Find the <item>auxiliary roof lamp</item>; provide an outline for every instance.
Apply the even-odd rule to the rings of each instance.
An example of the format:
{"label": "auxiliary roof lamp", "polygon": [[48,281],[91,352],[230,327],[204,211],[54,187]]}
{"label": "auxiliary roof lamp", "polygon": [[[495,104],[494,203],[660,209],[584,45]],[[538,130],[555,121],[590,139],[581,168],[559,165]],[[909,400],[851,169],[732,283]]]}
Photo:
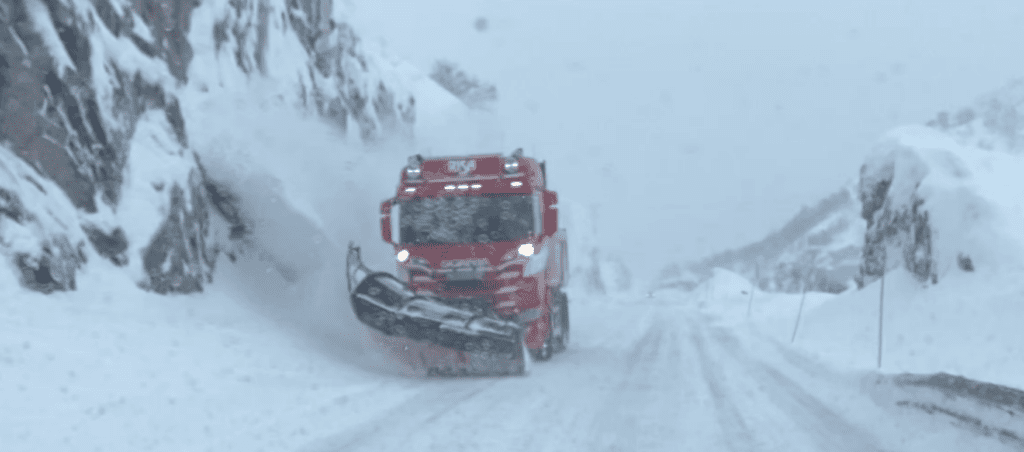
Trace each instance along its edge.
{"label": "auxiliary roof lamp", "polygon": [[417,155],[410,156],[408,160],[408,165],[405,170],[407,179],[412,180],[418,180],[420,177],[422,172],[421,168],[424,161],[423,157],[419,154],[415,154]]}
{"label": "auxiliary roof lamp", "polygon": [[519,161],[523,156],[523,148],[518,148],[514,151],[513,151],[510,157],[505,159],[504,165],[504,169],[507,174],[514,174],[519,172]]}

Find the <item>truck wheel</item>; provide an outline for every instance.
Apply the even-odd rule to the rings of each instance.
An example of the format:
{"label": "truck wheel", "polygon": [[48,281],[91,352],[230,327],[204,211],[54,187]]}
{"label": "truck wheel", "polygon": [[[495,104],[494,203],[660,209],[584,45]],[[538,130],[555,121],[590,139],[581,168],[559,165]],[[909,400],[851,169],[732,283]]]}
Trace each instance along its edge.
{"label": "truck wheel", "polygon": [[556,319],[553,310],[548,312],[549,323],[548,334],[542,345],[539,349],[530,349],[531,354],[536,361],[546,361],[551,358],[555,350],[555,340],[553,328]]}
{"label": "truck wheel", "polygon": [[570,336],[569,311],[567,295],[563,292],[556,292],[556,302],[558,314],[557,321],[560,327],[560,334],[555,339],[555,347],[556,351],[564,351],[570,343]]}
{"label": "truck wheel", "polygon": [[563,314],[562,318],[563,322],[563,333],[564,331],[563,340],[563,349],[569,345],[570,341],[570,334],[571,330],[570,325],[570,314],[567,294],[562,293],[563,310]]}
{"label": "truck wheel", "polygon": [[552,356],[553,352],[553,339],[549,332],[548,338],[544,342],[540,349],[531,349],[530,351],[535,360],[540,361],[545,361],[549,360]]}

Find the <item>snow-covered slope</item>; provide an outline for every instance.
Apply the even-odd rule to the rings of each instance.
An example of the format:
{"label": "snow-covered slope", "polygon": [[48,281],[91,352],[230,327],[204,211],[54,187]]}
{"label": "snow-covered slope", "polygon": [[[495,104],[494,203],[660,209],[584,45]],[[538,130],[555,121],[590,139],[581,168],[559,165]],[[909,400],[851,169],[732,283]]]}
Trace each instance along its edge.
{"label": "snow-covered slope", "polygon": [[811,208],[806,207],[780,229],[760,241],[735,250],[725,251],[688,264],[672,264],[663,269],[655,286],[661,288],[675,287],[690,290],[695,289],[701,282],[713,277],[713,269],[730,269],[750,280],[756,280],[759,288],[770,291],[797,292],[806,290],[839,293],[850,287],[859,270],[861,248],[863,244],[864,224],[855,185],[851,184],[827,197]]}
{"label": "snow-covered slope", "polygon": [[[7,206],[0,216],[0,252],[23,286],[45,291],[74,289],[74,273],[96,255],[125,268],[140,287],[162,293],[201,291],[213,278],[217,253],[256,245],[263,254],[301,253],[295,249],[239,239],[255,234],[280,235],[257,211],[276,194],[289,206],[274,212],[321,229],[323,223],[311,213],[308,198],[287,195],[261,181],[248,199],[238,199],[245,177],[269,177],[278,167],[311,165],[310,154],[339,170],[345,154],[361,155],[361,143],[405,142],[412,137],[417,105],[410,89],[416,83],[409,70],[366,50],[330,0],[238,2],[28,0],[6,3],[0,13],[6,31],[0,34],[0,97],[6,99],[0,121],[0,151],[7,178],[0,180]],[[261,132],[297,126],[273,119],[308,116],[303,138],[317,137],[317,143],[334,143],[334,161],[323,161],[322,147],[304,154],[302,141],[259,140]],[[237,166],[253,160],[252,174],[240,174],[223,164],[229,159]],[[233,117],[253,110],[265,112],[261,120]],[[303,270],[293,263],[279,267],[283,272]],[[54,181],[49,189],[28,179]]]}
{"label": "snow-covered slope", "polygon": [[[886,372],[947,373],[1024,389],[1024,369],[1019,358],[1024,343],[1024,331],[1016,325],[1024,313],[1024,287],[1019,276],[1024,269],[1024,208],[1024,158],[1014,137],[1021,128],[1016,111],[1022,100],[1020,81],[985,97],[976,104],[958,115],[955,124],[944,114],[927,126],[908,126],[895,129],[883,136],[862,168],[859,190],[867,225],[859,282],[864,287],[832,297],[809,296],[796,339],[798,346],[837,366],[870,369],[878,366],[881,327],[881,369]],[[790,341],[797,321],[797,296],[756,292],[752,305],[756,324],[780,341]],[[733,302],[732,318],[745,318],[746,307]]]}
{"label": "snow-covered slope", "polygon": [[1015,272],[1022,265],[1022,233],[1019,201],[1024,185],[1015,177],[1021,169],[1019,154],[1024,145],[1021,135],[1024,125],[1019,119],[1018,106],[1024,103],[1024,81],[1016,81],[952,115],[942,112],[926,126],[911,126],[895,129],[882,137],[862,167],[857,187],[849,186],[810,209],[804,209],[784,227],[759,242],[685,265],[674,264],[664,268],[657,286],[691,289],[711,276],[711,268],[727,268],[753,280],[763,289],[798,292],[806,278],[808,289],[838,293],[855,285],[859,288],[879,278],[884,268],[904,267],[922,281],[936,282],[952,268],[971,269],[980,265],[992,270]]}

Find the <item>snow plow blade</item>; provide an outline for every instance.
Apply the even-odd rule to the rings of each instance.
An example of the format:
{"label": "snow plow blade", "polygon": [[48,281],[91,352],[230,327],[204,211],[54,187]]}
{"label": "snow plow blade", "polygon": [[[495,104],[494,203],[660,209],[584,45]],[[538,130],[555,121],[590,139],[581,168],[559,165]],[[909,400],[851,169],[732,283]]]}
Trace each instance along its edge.
{"label": "snow plow blade", "polygon": [[417,341],[423,341],[463,353],[462,363],[456,369],[448,365],[436,367],[426,362],[420,363],[433,375],[526,374],[526,355],[522,327],[516,322],[500,318],[479,303],[473,303],[465,299],[450,299],[429,295],[418,294],[401,280],[385,272],[373,272],[362,263],[359,248],[350,242],[347,259],[348,288],[353,309],[360,322],[386,335],[402,337]]}

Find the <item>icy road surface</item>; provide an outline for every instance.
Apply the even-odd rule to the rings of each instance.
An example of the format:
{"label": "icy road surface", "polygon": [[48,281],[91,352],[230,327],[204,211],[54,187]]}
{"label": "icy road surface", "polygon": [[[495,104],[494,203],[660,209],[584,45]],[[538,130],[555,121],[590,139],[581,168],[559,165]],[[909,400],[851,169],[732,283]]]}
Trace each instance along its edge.
{"label": "icy road surface", "polygon": [[573,306],[574,342],[570,349],[549,362],[534,363],[529,378],[472,378],[424,380],[407,399],[351,423],[340,421],[334,434],[310,444],[304,451],[590,451],[913,451],[1014,450],[1011,445],[955,427],[948,420],[898,407],[882,393],[876,376],[835,373],[780,346],[745,332],[744,337],[715,325],[712,318],[675,300],[647,300],[638,303]]}

